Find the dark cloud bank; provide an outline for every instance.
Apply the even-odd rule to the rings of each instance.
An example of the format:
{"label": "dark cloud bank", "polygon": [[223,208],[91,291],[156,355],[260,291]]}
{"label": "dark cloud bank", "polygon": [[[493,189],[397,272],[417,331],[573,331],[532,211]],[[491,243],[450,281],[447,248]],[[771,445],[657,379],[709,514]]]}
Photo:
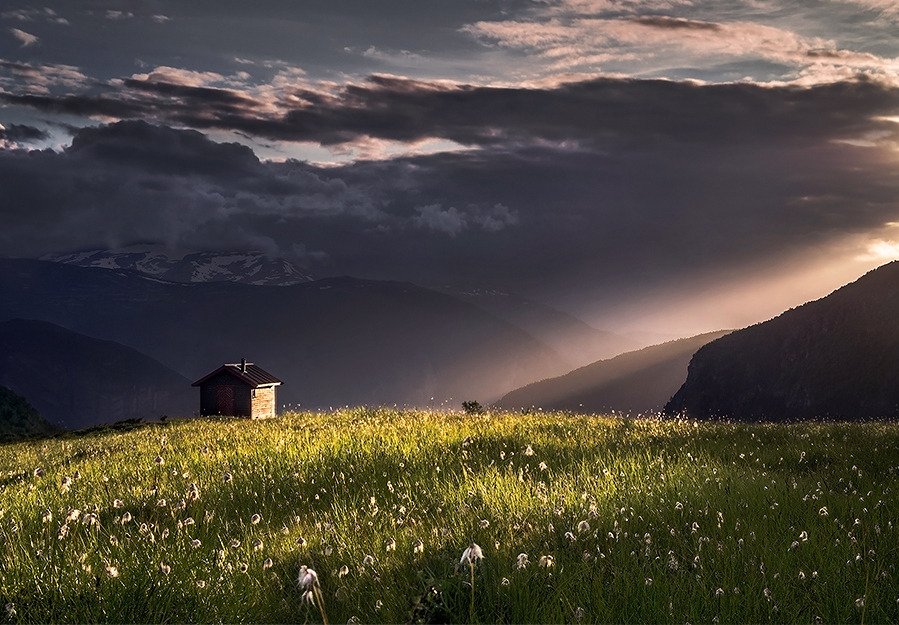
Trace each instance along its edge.
{"label": "dark cloud bank", "polygon": [[[273,116],[246,94],[217,89],[126,80],[126,97],[2,94],[3,101],[46,110],[150,119],[155,122],[127,121],[79,130],[63,152],[11,150],[0,151],[0,176],[6,225],[0,232],[0,253],[29,257],[67,249],[151,240],[192,248],[255,248],[302,258],[318,276],[341,273],[433,283],[483,284],[548,295],[583,291],[584,300],[637,285],[653,286],[714,266],[737,265],[757,257],[782,255],[895,221],[899,183],[894,147],[899,125],[883,118],[899,113],[899,90],[862,80],[805,88],[732,84],[708,86],[677,82],[603,79],[544,89],[466,87],[377,77],[331,94],[298,90],[306,105]],[[212,142],[199,132],[169,126],[227,129],[262,138],[338,145],[371,138],[405,141],[440,137],[474,149],[325,168],[297,161],[261,162],[248,147]]]}

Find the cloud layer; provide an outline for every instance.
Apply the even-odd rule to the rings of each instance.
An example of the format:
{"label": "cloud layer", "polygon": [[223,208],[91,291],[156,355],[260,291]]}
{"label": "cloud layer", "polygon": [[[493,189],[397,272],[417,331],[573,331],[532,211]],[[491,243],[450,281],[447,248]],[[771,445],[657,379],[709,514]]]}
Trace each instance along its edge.
{"label": "cloud layer", "polygon": [[[246,106],[243,96],[224,90],[170,82],[153,93],[210,106],[192,114],[200,120],[274,138],[337,143],[368,139],[410,141],[424,137],[442,137],[477,149],[323,167],[300,161],[263,162],[245,145],[215,143],[199,132],[129,121],[79,130],[63,152],[10,150],[0,153],[0,182],[10,202],[9,227],[0,236],[0,248],[15,255],[33,255],[73,248],[151,240],[188,248],[253,248],[289,255],[298,250],[318,275],[342,273],[434,283],[485,284],[575,300],[585,306],[708,271],[709,267],[737,267],[765,258],[785,257],[852,235],[862,235],[896,219],[899,180],[896,162],[899,90],[865,80],[804,88],[602,79],[542,89],[485,88],[374,77],[364,84],[346,87],[288,114],[261,121],[233,111]],[[187,115],[190,107],[130,104],[136,110],[164,116]]]}

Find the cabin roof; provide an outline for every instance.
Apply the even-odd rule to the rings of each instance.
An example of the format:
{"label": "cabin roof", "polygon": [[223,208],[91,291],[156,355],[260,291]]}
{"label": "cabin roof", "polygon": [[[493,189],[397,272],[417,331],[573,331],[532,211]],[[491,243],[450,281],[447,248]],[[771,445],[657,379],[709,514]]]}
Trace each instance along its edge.
{"label": "cabin roof", "polygon": [[282,381],[255,364],[251,363],[246,363],[245,367],[238,363],[233,363],[229,364],[225,364],[194,382],[191,386],[200,386],[210,379],[221,373],[226,373],[249,385],[252,388],[256,388],[281,385]]}

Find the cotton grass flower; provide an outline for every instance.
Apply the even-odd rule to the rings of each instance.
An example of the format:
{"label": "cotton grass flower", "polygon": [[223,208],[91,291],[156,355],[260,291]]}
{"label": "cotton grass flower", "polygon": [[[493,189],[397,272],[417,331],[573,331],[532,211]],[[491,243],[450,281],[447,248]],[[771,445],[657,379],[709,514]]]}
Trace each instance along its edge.
{"label": "cotton grass flower", "polygon": [[475,622],[475,569],[476,563],[484,557],[481,547],[477,544],[472,542],[463,552],[460,561],[460,565],[469,567],[471,592],[469,622]]}
{"label": "cotton grass flower", "polygon": [[583,520],[577,524],[577,533],[581,534],[589,532],[591,528],[587,520]]}
{"label": "cotton grass flower", "polygon": [[519,553],[516,560],[516,565],[515,565],[518,570],[522,570],[526,568],[530,564],[529,557],[527,553]]}
{"label": "cotton grass flower", "polygon": [[424,543],[420,539],[416,539],[412,544],[413,552],[415,554],[419,554],[423,553],[424,549]]}
{"label": "cotton grass flower", "polygon": [[252,515],[250,520],[251,524],[255,525],[259,524],[262,519],[261,515],[257,513]]}
{"label": "cotton grass flower", "polygon": [[119,572],[117,567],[111,564],[107,563],[104,570],[109,577],[114,578],[119,577]]}
{"label": "cotton grass flower", "polygon": [[396,550],[396,542],[394,538],[390,537],[385,542],[385,549],[387,552],[391,552]]}
{"label": "cotton grass flower", "polygon": [[298,577],[298,585],[302,593],[302,601],[309,604],[316,605],[319,609],[324,624],[328,625],[328,621],[325,609],[323,595],[317,573],[305,565],[301,565]]}
{"label": "cotton grass flower", "polygon": [[463,552],[460,562],[463,565],[473,565],[478,561],[483,559],[483,553],[481,547],[475,543],[471,543]]}
{"label": "cotton grass flower", "polygon": [[542,555],[539,560],[539,565],[541,568],[545,568],[549,569],[555,567],[555,559],[553,555],[546,554],[548,555]]}
{"label": "cotton grass flower", "polygon": [[264,561],[262,566],[263,570],[267,570],[273,567],[273,560],[270,558],[266,558]]}

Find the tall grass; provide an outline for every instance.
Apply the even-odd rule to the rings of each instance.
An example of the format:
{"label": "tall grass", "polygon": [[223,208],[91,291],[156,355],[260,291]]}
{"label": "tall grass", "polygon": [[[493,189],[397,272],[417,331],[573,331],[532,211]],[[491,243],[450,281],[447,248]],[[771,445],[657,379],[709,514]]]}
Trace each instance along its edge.
{"label": "tall grass", "polygon": [[[264,421],[202,419],[148,426],[128,432],[112,432],[0,446],[0,608],[0,619],[18,622],[320,622],[324,613],[333,622],[693,622],[899,622],[899,497],[899,427],[892,425],[734,425],[545,414],[462,414],[358,409],[323,414],[302,412]],[[317,572],[324,606],[305,601],[296,579],[303,564]],[[485,557],[460,567],[462,552],[476,542]]]}

